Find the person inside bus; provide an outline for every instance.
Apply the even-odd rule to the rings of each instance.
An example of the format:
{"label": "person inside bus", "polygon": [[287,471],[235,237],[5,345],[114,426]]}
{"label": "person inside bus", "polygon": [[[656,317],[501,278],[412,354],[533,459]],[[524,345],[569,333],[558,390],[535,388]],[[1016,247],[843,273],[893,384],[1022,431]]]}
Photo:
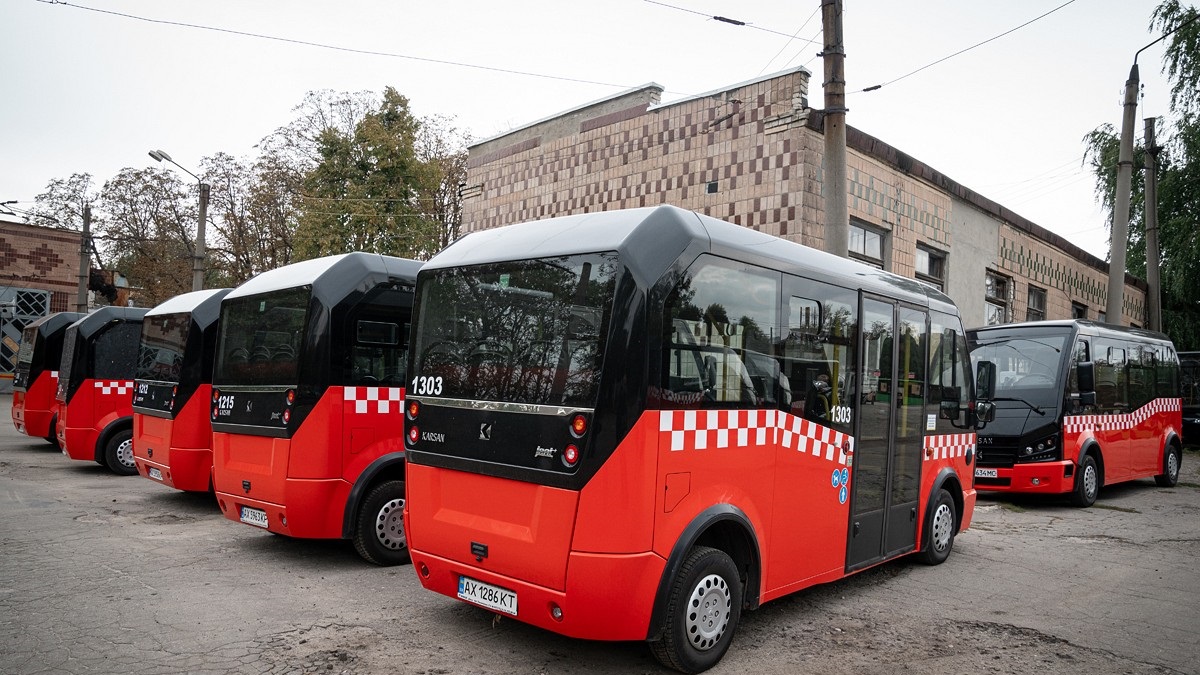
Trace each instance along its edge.
{"label": "person inside bus", "polygon": [[828,374],[820,372],[811,384],[807,393],[805,408],[805,416],[810,420],[824,423],[828,422],[831,405],[830,399],[833,391]]}

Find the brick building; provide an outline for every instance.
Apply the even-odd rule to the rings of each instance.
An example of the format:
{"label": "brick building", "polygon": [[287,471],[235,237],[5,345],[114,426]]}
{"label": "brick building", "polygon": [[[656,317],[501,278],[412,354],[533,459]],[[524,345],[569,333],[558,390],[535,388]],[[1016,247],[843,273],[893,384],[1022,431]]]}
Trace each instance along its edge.
{"label": "brick building", "polygon": [[[822,183],[823,117],[808,106],[809,71],[798,68],[665,105],[659,103],[663,87],[650,84],[543,119],[471,146],[463,195],[463,232],[485,229],[523,221],[598,210],[672,204],[817,248],[824,247]],[[967,326],[1033,319],[1080,318],[1105,319],[1108,264],[1060,237],[958,183],[911,156],[851,127],[848,131],[848,195],[851,255],[865,262],[942,288],[958,305]],[[1123,323],[1143,325],[1146,283],[1127,275]]]}
{"label": "brick building", "polygon": [[13,365],[24,325],[51,312],[73,310],[79,279],[79,254],[82,236],[79,232],[29,225],[14,219],[0,217],[0,392],[11,391]]}

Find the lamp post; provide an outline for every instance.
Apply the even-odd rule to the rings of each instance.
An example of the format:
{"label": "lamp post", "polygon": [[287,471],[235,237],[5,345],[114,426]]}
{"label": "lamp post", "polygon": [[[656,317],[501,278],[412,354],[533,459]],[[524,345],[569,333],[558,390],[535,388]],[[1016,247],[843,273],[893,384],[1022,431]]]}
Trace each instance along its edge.
{"label": "lamp post", "polygon": [[195,174],[173,160],[164,150],[152,150],[147,154],[159,162],[167,161],[197,180],[199,187],[199,211],[196,234],[195,251],[193,262],[193,276],[192,291],[203,290],[203,279],[205,268],[205,230],[210,189],[209,185],[205,183]]}

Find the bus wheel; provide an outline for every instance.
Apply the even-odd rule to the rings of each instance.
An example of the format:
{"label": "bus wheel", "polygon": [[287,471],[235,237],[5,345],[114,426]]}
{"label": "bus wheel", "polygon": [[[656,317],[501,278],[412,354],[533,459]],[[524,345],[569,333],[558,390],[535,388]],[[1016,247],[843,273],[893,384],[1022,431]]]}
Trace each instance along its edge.
{"label": "bus wheel", "polygon": [[113,434],[106,443],[104,456],[106,465],[115,473],[119,475],[134,475],[138,473],[134,460],[132,439],[133,433],[131,429],[124,429]]}
{"label": "bus wheel", "polygon": [[1176,485],[1178,481],[1181,464],[1181,453],[1179,447],[1173,444],[1168,446],[1166,454],[1164,458],[1164,473],[1155,477],[1156,484],[1162,487],[1172,487]]}
{"label": "bus wheel", "polygon": [[361,557],[373,564],[384,566],[398,565],[410,561],[402,517],[405,500],[405,482],[398,480],[390,480],[377,485],[368,495],[360,509],[354,535],[355,548]]}
{"label": "bus wheel", "polygon": [[1089,454],[1084,456],[1077,470],[1075,489],[1070,496],[1070,501],[1074,506],[1086,508],[1092,506],[1096,501],[1100,485],[1099,471],[1094,458]]}
{"label": "bus wheel", "polygon": [[56,414],[51,418],[49,435],[44,439],[59,450],[62,449],[57,437],[56,429],[57,423],[57,416]]}
{"label": "bus wheel", "polygon": [[740,617],[743,593],[736,565],[724,551],[707,547],[696,547],[687,558],[672,583],[661,639],[650,644],[654,656],[663,665],[687,673],[699,673],[714,666],[729,648]]}
{"label": "bus wheel", "polygon": [[952,550],[955,536],[956,515],[955,504],[949,492],[944,489],[940,489],[933,507],[930,512],[928,521],[925,525],[922,550],[919,559],[926,564],[933,565],[941,564],[948,558]]}

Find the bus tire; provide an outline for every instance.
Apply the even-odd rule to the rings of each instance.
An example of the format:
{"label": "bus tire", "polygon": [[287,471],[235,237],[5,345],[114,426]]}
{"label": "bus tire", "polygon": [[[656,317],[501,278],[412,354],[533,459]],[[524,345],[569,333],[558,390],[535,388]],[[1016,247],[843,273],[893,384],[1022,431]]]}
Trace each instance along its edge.
{"label": "bus tire", "polygon": [[956,529],[957,515],[954,501],[949,492],[944,488],[939,490],[936,500],[929,511],[928,520],[924,528],[923,544],[919,559],[927,565],[937,565],[943,563],[949,556],[953,547]]}
{"label": "bus tire", "polygon": [[1097,499],[1100,487],[1100,475],[1098,467],[1094,458],[1091,454],[1086,454],[1079,465],[1076,475],[1075,487],[1070,496],[1070,501],[1072,505],[1083,508],[1091,507]]}
{"label": "bus tire", "polygon": [[1167,446],[1167,448],[1164,458],[1163,473],[1154,477],[1156,484],[1162,487],[1172,487],[1176,485],[1178,481],[1181,464],[1181,454],[1179,446],[1172,443]]}
{"label": "bus tire", "polygon": [[45,437],[45,440],[60,450],[62,449],[57,437],[56,429],[57,425],[57,413],[51,417],[49,431],[49,435]]}
{"label": "bus tire", "polygon": [[405,500],[405,482],[400,480],[390,480],[379,484],[370,491],[360,508],[353,537],[355,548],[361,557],[372,564],[383,566],[392,566],[407,563],[410,559],[402,517]]}
{"label": "bus tire", "polygon": [[133,454],[133,433],[131,429],[122,429],[112,434],[105,444],[104,462],[110,470],[119,475],[134,475],[138,473]]}
{"label": "bus tire", "polygon": [[730,646],[740,618],[743,592],[737,568],[731,557],[719,549],[697,546],[689,554],[672,583],[660,640],[650,643],[651,650],[657,660],[663,665],[685,673],[699,673],[717,664]]}

